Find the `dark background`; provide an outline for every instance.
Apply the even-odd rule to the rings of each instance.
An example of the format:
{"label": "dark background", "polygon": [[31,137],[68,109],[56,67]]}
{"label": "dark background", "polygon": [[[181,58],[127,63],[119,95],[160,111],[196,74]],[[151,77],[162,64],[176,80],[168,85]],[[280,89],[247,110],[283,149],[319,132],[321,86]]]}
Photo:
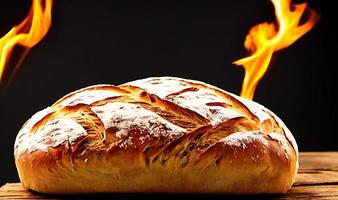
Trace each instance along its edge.
{"label": "dark background", "polygon": [[[14,140],[18,131],[24,122],[34,113],[48,106],[67,93],[92,84],[105,83],[120,84],[128,81],[151,76],[176,76],[204,81],[239,95],[244,70],[231,64],[235,60],[247,55],[243,46],[244,38],[250,27],[260,22],[274,20],[273,5],[268,0],[242,0],[217,2],[207,1],[199,3],[191,3],[180,1],[159,1],[138,3],[130,1],[117,2],[113,1],[84,1],[56,0],[54,5],[52,26],[46,37],[31,50],[18,72],[9,86],[0,90],[0,185],[6,182],[18,181],[13,155]],[[301,151],[325,151],[338,150],[336,126],[338,122],[337,117],[337,96],[338,92],[336,88],[337,32],[334,28],[337,24],[334,17],[335,13],[330,11],[332,5],[328,5],[328,1],[310,1],[311,7],[320,12],[322,17],[314,29],[290,47],[276,54],[272,66],[259,85],[254,99],[269,108],[284,120],[295,136]],[[31,1],[23,1],[1,0],[0,5],[0,33],[1,37],[25,17],[30,7]]]}

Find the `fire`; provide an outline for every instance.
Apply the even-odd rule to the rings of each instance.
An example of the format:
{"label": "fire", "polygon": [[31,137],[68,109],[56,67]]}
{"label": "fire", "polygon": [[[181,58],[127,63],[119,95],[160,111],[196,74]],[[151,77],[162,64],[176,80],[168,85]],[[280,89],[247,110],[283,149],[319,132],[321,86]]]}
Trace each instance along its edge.
{"label": "fire", "polygon": [[7,67],[13,50],[16,44],[20,45],[25,48],[18,61],[16,66],[12,72],[12,74],[15,72],[25,57],[30,48],[31,48],[35,45],[45,36],[49,29],[51,24],[51,18],[52,0],[33,0],[32,5],[30,11],[28,15],[19,25],[15,26],[4,36],[0,40],[0,82],[2,82],[4,73]]}
{"label": "fire", "polygon": [[255,90],[258,83],[265,73],[269,65],[272,56],[274,52],[280,50],[289,46],[306,33],[314,26],[319,19],[319,14],[309,8],[309,15],[304,23],[300,24],[304,12],[307,7],[306,3],[295,5],[291,4],[291,0],[271,0],[274,6],[278,27],[278,31],[275,25],[276,24],[264,22],[253,27],[249,32],[244,43],[244,47],[252,54],[233,63],[237,65],[243,65],[245,71],[245,75],[242,86],[241,96],[249,99],[253,99]]}

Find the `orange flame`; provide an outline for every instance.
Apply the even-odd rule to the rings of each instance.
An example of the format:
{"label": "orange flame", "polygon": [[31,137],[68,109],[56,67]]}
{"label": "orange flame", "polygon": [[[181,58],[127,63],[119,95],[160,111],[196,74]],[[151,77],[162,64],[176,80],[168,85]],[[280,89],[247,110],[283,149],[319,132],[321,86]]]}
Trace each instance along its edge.
{"label": "orange flame", "polygon": [[24,54],[23,52],[18,62],[12,74],[15,72],[29,50],[31,48],[35,45],[45,36],[49,29],[51,24],[51,16],[52,0],[33,0],[31,8],[29,13],[27,17],[18,25],[14,27],[4,36],[0,40],[0,83],[3,79],[3,75],[9,62],[10,57],[14,47],[18,44],[25,48]]}
{"label": "orange flame", "polygon": [[[253,27],[249,32],[244,43],[245,48],[252,54],[233,63],[237,65],[243,65],[245,72],[241,93],[241,96],[248,99],[253,99],[255,90],[258,83],[265,73],[269,65],[273,53],[289,46],[311,29],[319,19],[319,15],[313,10],[309,9],[309,16],[305,22],[300,25],[300,21],[304,12],[307,7],[306,3],[291,6],[291,0],[271,0],[275,9],[275,13],[278,24],[278,31],[273,23],[264,22]],[[293,9],[289,8],[292,6]]]}

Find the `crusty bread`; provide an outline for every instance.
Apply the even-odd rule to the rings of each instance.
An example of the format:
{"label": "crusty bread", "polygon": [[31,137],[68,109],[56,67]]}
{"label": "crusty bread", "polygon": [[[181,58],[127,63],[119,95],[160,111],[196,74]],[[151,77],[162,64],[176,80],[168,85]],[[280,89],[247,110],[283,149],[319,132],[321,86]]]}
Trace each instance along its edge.
{"label": "crusty bread", "polygon": [[245,194],[260,193],[284,193],[291,187],[298,169],[298,152],[297,145],[291,133],[279,118],[263,106],[212,86],[201,82],[171,77],[159,77],[134,81],[119,86],[107,85],[98,85],[89,87],[70,93],[51,106],[37,113],[24,124],[16,139],[15,146],[15,160],[20,179],[24,186],[37,192],[58,194],[77,193],[125,192],[198,193],[241,193]]}

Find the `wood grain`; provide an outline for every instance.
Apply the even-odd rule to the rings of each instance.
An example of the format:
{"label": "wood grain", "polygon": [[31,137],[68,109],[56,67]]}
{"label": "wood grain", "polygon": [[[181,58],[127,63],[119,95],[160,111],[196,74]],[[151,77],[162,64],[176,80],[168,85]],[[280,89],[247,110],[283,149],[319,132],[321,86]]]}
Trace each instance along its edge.
{"label": "wood grain", "polygon": [[56,199],[130,199],[128,198],[136,200],[141,199],[200,199],[266,199],[279,200],[308,199],[315,199],[321,200],[325,199],[332,200],[338,199],[338,152],[304,152],[300,154],[300,167],[294,185],[287,194],[279,195],[232,196],[216,195],[175,195],[153,194],[103,194],[67,196],[43,195],[29,191],[22,186],[21,183],[8,183],[0,188],[0,199],[49,199],[47,200]]}
{"label": "wood grain", "polygon": [[322,153],[314,152],[304,152],[300,154],[300,165],[296,179],[294,185],[308,185],[329,184],[334,184],[338,185],[338,152],[320,152]]}

